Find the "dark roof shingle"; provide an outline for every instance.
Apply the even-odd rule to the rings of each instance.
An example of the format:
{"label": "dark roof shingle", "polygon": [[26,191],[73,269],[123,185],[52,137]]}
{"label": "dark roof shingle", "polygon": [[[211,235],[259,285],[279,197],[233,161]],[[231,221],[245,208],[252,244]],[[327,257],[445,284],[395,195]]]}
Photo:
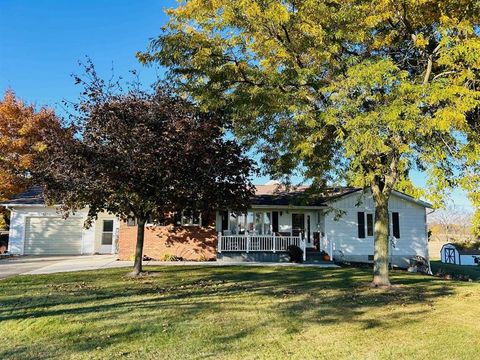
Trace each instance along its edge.
{"label": "dark roof shingle", "polygon": [[15,205],[44,205],[43,191],[41,186],[36,186],[31,188],[26,191],[15,196],[11,199],[4,202],[2,204]]}
{"label": "dark roof shingle", "polygon": [[289,205],[294,206],[324,206],[327,201],[343,196],[347,194],[361,190],[360,188],[346,187],[335,187],[325,188],[318,190],[314,190],[306,186],[300,186],[287,189],[278,185],[255,185],[256,189],[256,193],[252,200],[252,205],[262,205],[285,206]]}

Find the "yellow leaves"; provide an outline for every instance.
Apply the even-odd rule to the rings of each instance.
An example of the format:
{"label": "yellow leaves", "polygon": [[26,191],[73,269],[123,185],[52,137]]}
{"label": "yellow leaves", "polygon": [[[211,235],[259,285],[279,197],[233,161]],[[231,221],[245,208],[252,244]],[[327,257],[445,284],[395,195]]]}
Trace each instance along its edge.
{"label": "yellow leaves", "polygon": [[289,18],[289,13],[285,5],[279,2],[272,2],[268,8],[265,12],[265,16],[269,18],[274,22],[279,23],[284,23],[288,22]]}
{"label": "yellow leaves", "polygon": [[421,32],[419,35],[418,33],[415,37],[414,43],[416,47],[424,49],[422,48],[425,48],[429,44],[429,40],[425,38],[423,34]]}

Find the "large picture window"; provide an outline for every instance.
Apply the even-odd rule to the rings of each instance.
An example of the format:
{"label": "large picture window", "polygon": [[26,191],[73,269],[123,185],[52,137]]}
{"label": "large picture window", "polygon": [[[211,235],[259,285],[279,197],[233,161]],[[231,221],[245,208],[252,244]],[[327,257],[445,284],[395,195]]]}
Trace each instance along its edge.
{"label": "large picture window", "polygon": [[272,234],[272,216],[271,212],[249,212],[245,214],[241,214],[229,213],[229,234],[235,234],[242,235],[246,233],[253,235],[253,234],[262,235],[268,235]]}

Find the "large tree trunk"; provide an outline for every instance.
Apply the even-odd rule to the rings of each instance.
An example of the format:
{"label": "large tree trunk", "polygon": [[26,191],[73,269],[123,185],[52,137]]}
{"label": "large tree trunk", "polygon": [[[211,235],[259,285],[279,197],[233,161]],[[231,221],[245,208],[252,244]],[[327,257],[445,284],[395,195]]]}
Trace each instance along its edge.
{"label": "large tree trunk", "polygon": [[143,250],[144,242],[144,241],[145,219],[137,219],[137,238],[135,256],[134,268],[132,274],[134,276],[138,276],[142,271]]}
{"label": "large tree trunk", "polygon": [[380,195],[374,196],[375,208],[375,221],[374,232],[375,236],[374,241],[374,263],[373,280],[372,285],[377,287],[380,286],[390,286],[388,264],[389,266],[389,237],[388,232],[389,222],[388,201],[388,197],[382,194]]}

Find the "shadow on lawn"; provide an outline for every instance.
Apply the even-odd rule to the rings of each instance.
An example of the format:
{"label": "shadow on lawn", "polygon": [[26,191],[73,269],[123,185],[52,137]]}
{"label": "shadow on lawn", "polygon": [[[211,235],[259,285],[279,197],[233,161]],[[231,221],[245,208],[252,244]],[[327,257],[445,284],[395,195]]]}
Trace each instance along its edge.
{"label": "shadow on lawn", "polygon": [[[305,324],[325,325],[343,323],[358,324],[364,329],[397,327],[400,319],[402,323],[418,321],[417,317],[432,310],[435,299],[452,294],[453,290],[447,283],[433,278],[397,273],[392,276],[395,287],[390,290],[373,289],[367,286],[370,276],[369,270],[349,269],[287,268],[203,267],[172,267],[152,270],[152,276],[133,280],[122,277],[120,270],[105,272],[100,275],[88,273],[47,277],[58,282],[45,284],[20,281],[17,288],[8,296],[0,296],[0,322],[8,320],[16,321],[52,317],[67,319],[72,316],[79,321],[78,316],[92,317],[98,322],[118,319],[109,336],[93,333],[85,334],[82,329],[70,330],[68,334],[58,334],[77,341],[58,343],[54,346],[68,347],[68,351],[86,352],[141,338],[147,333],[161,336],[165,319],[162,311],[178,313],[178,317],[169,321],[190,321],[202,314],[217,313],[231,309],[233,304],[241,312],[255,311],[260,307],[274,314],[275,322],[264,320],[247,324],[232,335],[219,335],[208,340],[218,343],[227,351],[240,339],[265,326],[281,326],[289,333],[301,332]],[[0,350],[0,358],[21,358],[27,356],[38,343]],[[389,316],[369,316],[370,311],[381,308],[389,310]],[[40,352],[35,358],[40,359],[52,357],[47,345],[45,358]],[[124,316],[138,311],[149,316],[132,317]],[[25,295],[33,285],[33,295]]]}

